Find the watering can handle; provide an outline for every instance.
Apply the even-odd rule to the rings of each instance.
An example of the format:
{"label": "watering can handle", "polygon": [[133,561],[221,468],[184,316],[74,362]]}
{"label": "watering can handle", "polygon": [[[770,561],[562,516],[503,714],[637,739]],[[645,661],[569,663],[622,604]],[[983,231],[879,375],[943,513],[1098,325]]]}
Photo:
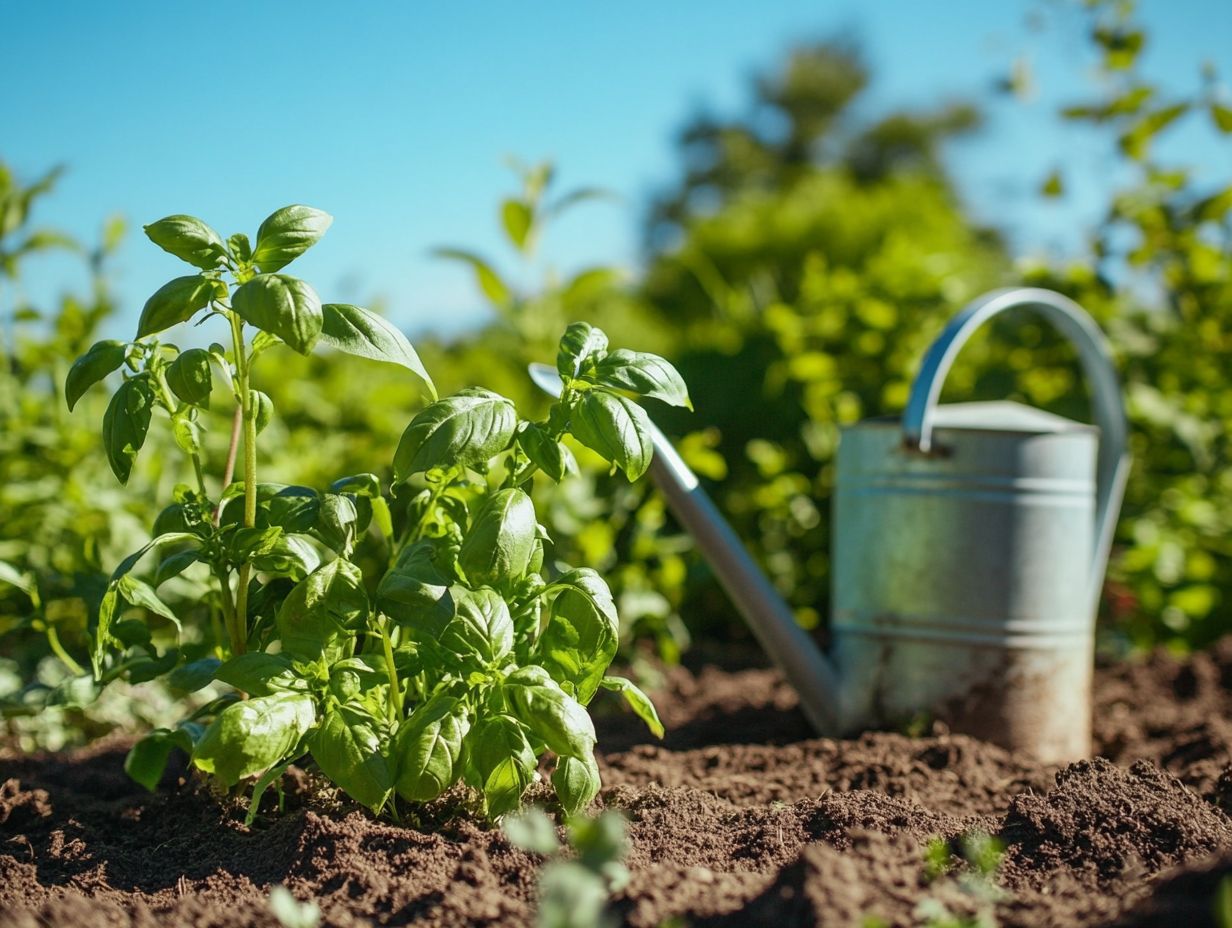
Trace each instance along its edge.
{"label": "watering can handle", "polygon": [[929,349],[914,382],[902,422],[906,445],[926,454],[933,450],[932,434],[935,414],[945,378],[955,358],[974,331],[991,318],[1009,309],[1029,308],[1043,315],[1078,348],[1082,369],[1092,387],[1093,417],[1101,433],[1096,472],[1096,527],[1090,579],[1091,615],[1095,615],[1115,524],[1128,474],[1127,425],[1122,394],[1108,344],[1097,324],[1077,303],[1056,292],[1040,288],[1009,288],[989,292],[967,305],[951,321]]}

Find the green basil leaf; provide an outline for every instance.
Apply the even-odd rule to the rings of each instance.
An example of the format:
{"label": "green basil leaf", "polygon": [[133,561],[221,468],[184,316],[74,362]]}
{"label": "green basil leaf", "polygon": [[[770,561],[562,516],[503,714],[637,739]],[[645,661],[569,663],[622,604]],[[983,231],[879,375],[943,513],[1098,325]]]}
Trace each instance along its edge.
{"label": "green basil leaf", "polygon": [[534,504],[524,491],[510,488],[498,491],[492,495],[480,510],[464,537],[458,556],[458,563],[471,585],[499,587],[519,579],[527,572],[536,540],[537,519]]}
{"label": "green basil leaf", "polygon": [[262,272],[271,273],[280,269],[306,251],[324,235],[332,223],[333,217],[327,213],[304,205],[292,205],[277,210],[263,221],[258,231],[252,259]]}
{"label": "green basil leaf", "polygon": [[189,547],[169,555],[158,563],[155,571],[154,586],[157,587],[174,577],[178,576],[192,564],[202,560],[202,551],[196,547]]}
{"label": "green basil leaf", "polygon": [[212,388],[212,375],[209,352],[200,348],[192,348],[184,351],[168,366],[166,373],[167,384],[179,399],[185,402],[205,409],[209,409],[209,401]]}
{"label": "green basil leaf", "polygon": [[159,535],[137,551],[124,558],[113,572],[100,603],[91,638],[91,661],[96,679],[101,675],[102,659],[108,646],[117,642],[112,626],[121,598],[120,582],[150,550],[161,545],[186,542],[196,545],[201,542],[194,534],[173,532]]}
{"label": "green basil leaf", "polygon": [[595,390],[586,394],[574,409],[570,421],[570,431],[580,442],[623,470],[630,481],[638,479],[649,467],[653,454],[648,420],[644,411],[631,400],[605,391]]}
{"label": "green basil leaf", "polygon": [[178,213],[142,227],[150,240],[165,251],[188,263],[204,270],[210,270],[222,264],[226,252],[221,238],[211,227],[198,218]]}
{"label": "green basil leaf", "polygon": [[536,423],[528,423],[524,429],[518,433],[518,443],[529,459],[554,481],[559,482],[568,474],[577,472],[577,465],[571,450],[553,438],[543,427]]}
{"label": "green basil leaf", "polygon": [[395,565],[382,579],[377,589],[376,604],[378,609],[404,628],[416,629],[435,638],[454,616],[455,607],[449,588],[451,581],[444,576],[434,563],[434,551],[431,542],[420,542],[406,548],[401,552]]}
{"label": "green basil leaf", "polygon": [[334,481],[330,486],[330,490],[335,493],[345,494],[373,499],[382,497],[380,478],[376,474],[368,473],[363,473],[355,475],[344,477]]}
{"label": "green basil leaf", "polygon": [[576,378],[589,366],[595,365],[604,355],[609,342],[603,331],[585,322],[574,322],[568,326],[559,344],[557,359],[557,370],[566,380]]}
{"label": "green basil leaf", "polygon": [[276,764],[292,751],[317,720],[312,698],[306,694],[279,693],[235,702],[222,711],[208,727],[193,751],[192,761],[200,769],[215,776],[227,786],[232,786],[242,779],[256,774]]}
{"label": "green basil leaf", "polygon": [[474,778],[483,796],[488,818],[494,818],[518,808],[522,796],[533,781],[537,760],[524,728],[516,719],[505,715],[498,715],[478,722],[470,731],[464,742],[468,765],[473,769]]}
{"label": "green basil leaf", "polygon": [[96,343],[73,363],[67,375],[65,387],[65,399],[70,412],[90,387],[100,382],[123,365],[127,350],[126,343],[113,340],[103,340]]}
{"label": "green basil leaf", "polygon": [[[315,491],[308,487],[273,484],[259,484],[258,488],[259,516],[263,513],[268,524],[280,526],[286,533],[306,534],[316,525],[320,509],[320,498]],[[241,515],[237,505],[237,517]]]}
{"label": "green basil leaf", "polygon": [[202,275],[193,275],[173,279],[153,294],[145,303],[139,320],[137,337],[141,338],[164,330],[189,319],[198,311],[208,305],[215,294],[216,281]]}
{"label": "green basil leaf", "polygon": [[263,392],[250,389],[251,401],[254,411],[255,425],[258,436],[265,431],[273,417],[273,403],[269,396]]}
{"label": "green basil leaf", "polygon": [[149,585],[130,574],[119,578],[116,582],[116,587],[119,595],[131,605],[145,609],[170,621],[180,629],[181,625],[179,618],[175,614],[157,595]]}
{"label": "green basil leaf", "polygon": [[189,454],[200,453],[202,449],[202,431],[194,416],[196,411],[190,406],[185,406],[172,415],[172,433],[176,443],[179,448]]}
{"label": "green basil leaf", "polygon": [[460,777],[463,763],[463,744],[470,727],[470,720],[464,703],[454,697],[438,694],[419,707],[400,725],[396,739],[395,755],[397,760],[396,788],[398,795],[409,801],[428,801],[440,795]]}
{"label": "green basil leaf", "polygon": [[307,684],[295,673],[291,660],[285,655],[253,651],[232,657],[219,665],[214,673],[214,679],[234,687],[244,693],[260,696],[305,689]]}
{"label": "green basil leaf", "polygon": [[486,464],[492,457],[508,448],[519,420],[511,400],[479,388],[468,388],[429,405],[413,419],[401,437],[394,459],[395,479],[402,481],[414,474],[435,467],[459,466],[472,467]]}
{"label": "green basil leaf", "polygon": [[215,674],[221,663],[217,658],[207,657],[190,662],[178,667],[168,675],[167,682],[171,688],[185,694],[195,692],[206,686],[215,679]]}
{"label": "green basil leaf", "polygon": [[341,703],[362,697],[362,695],[388,683],[387,672],[383,664],[380,669],[361,657],[352,657],[334,663],[330,668],[330,677],[329,684],[330,690]]}
{"label": "green basil leaf", "polygon": [[250,558],[254,568],[260,572],[277,576],[289,577],[299,582],[319,567],[321,559],[315,548],[304,538],[284,533],[280,534],[268,549]]}
{"label": "green basil leaf", "polygon": [[583,705],[589,704],[617,650],[619,629],[619,621],[609,588],[596,572],[588,568],[580,568],[568,572],[548,588],[548,594],[556,593],[550,608],[548,622],[536,644],[537,661],[548,670],[557,682],[572,686],[575,698]]}
{"label": "green basil leaf", "polygon": [[137,454],[144,444],[150,424],[154,399],[153,389],[145,377],[138,377],[124,382],[113,396],[104,414],[103,423],[103,439],[108,461],[114,474],[123,485],[127,483]]}
{"label": "green basil leaf", "polygon": [[393,785],[393,776],[374,722],[363,714],[350,707],[338,706],[329,711],[308,740],[308,747],[320,770],[353,799],[376,812],[383,806]]}
{"label": "green basil leaf", "polygon": [[674,406],[693,409],[686,385],[674,366],[660,356],[649,353],[618,349],[605,356],[596,366],[595,379],[599,384],[629,391],[642,396],[652,397]]}
{"label": "green basil leaf", "polygon": [[[508,607],[504,599],[492,589],[471,590],[455,584],[449,591],[454,603],[454,616],[432,641],[424,641],[434,645],[449,658],[460,659],[463,666],[478,669],[491,665],[507,655],[513,648],[513,626]],[[410,636],[418,643],[422,640],[412,627]]]}
{"label": "green basil leaf", "polygon": [[507,698],[513,715],[553,752],[559,755],[576,756],[588,755],[593,751],[596,741],[594,725],[586,709],[566,693],[550,678],[531,685],[520,685],[514,673],[502,688]]}
{"label": "green basil leaf", "polygon": [[630,680],[615,676],[605,676],[600,683],[603,688],[620,693],[633,711],[646,725],[654,735],[660,739],[664,737],[665,732],[656,709],[648,696]]}
{"label": "green basil leaf", "polygon": [[148,733],[135,743],[126,756],[124,763],[124,768],[129,777],[151,792],[155,791],[165,771],[170,753],[174,748],[179,748],[187,754],[191,754],[193,750],[193,741],[189,731],[184,728],[169,729],[159,728]]}
{"label": "green basil leaf", "polygon": [[318,517],[315,528],[320,539],[333,550],[341,554],[349,552],[359,532],[359,515],[354,501],[349,497],[340,494],[328,493],[320,498]]}
{"label": "green basil leaf", "polygon": [[227,247],[235,261],[241,264],[247,264],[251,262],[252,256],[252,249],[248,236],[242,233],[237,233],[227,238]]}
{"label": "green basil leaf", "polygon": [[377,314],[351,304],[331,304],[322,305],[323,323],[320,341],[334,348],[360,357],[397,364],[415,373],[427,386],[432,399],[437,399],[435,386],[412,345],[399,329]]}
{"label": "green basil leaf", "polygon": [[551,779],[562,807],[567,814],[575,815],[585,810],[598,793],[601,786],[601,781],[598,767],[592,753],[580,757],[572,756],[560,757]]}
{"label": "green basil leaf", "polygon": [[247,322],[282,339],[292,349],[304,355],[309,354],[319,337],[323,326],[323,315],[320,300],[314,289],[304,281],[287,275],[264,273],[256,276],[238,288],[232,296],[232,308]]}
{"label": "green basil leaf", "polygon": [[369,606],[360,569],[348,561],[337,559],[318,568],[293,588],[277,611],[276,620],[283,647],[288,653],[310,659],[317,659],[324,655],[336,658],[352,636],[345,634],[362,629],[368,616]]}
{"label": "green basil leaf", "polygon": [[464,263],[471,267],[475,275],[476,281],[487,299],[500,308],[511,302],[511,292],[508,286],[494,269],[485,261],[473,253],[458,249],[442,248],[434,251],[435,256]]}

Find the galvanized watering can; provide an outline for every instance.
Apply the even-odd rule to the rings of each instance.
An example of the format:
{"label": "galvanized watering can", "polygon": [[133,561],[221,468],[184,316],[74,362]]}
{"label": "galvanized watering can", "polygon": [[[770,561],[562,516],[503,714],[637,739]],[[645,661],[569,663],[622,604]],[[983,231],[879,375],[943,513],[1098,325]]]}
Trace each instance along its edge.
{"label": "galvanized watering can", "polygon": [[[832,651],[827,660],[808,636],[666,438],[655,428],[652,477],[764,647],[800,694],[802,708],[820,733],[831,735],[906,721],[921,713],[1045,762],[1064,762],[1089,755],[1094,616],[1129,464],[1123,403],[1107,344],[1095,323],[1077,304],[1050,290],[1019,288],[988,293],[962,310],[928,350],[902,417],[864,421],[842,432],[833,505]],[[1075,344],[1091,387],[1095,427],[1010,402],[938,405],[944,379],[959,350],[975,330],[992,317],[1015,307],[1039,312]],[[561,385],[552,368],[532,364],[532,376],[541,387],[557,394]]]}

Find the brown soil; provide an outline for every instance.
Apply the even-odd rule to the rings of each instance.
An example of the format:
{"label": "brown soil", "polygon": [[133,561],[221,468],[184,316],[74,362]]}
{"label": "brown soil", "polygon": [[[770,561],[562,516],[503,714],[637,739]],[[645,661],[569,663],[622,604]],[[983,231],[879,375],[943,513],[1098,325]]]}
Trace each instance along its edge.
{"label": "brown soil", "polygon": [[[1232,865],[1232,644],[1230,639],[1210,652],[1181,661],[1164,655],[1103,670],[1098,675],[1095,715],[1098,758],[1056,769],[1023,762],[994,746],[936,729],[924,738],[874,732],[846,742],[812,738],[790,691],[770,669],[710,665],[669,671],[658,701],[670,734],[654,745],[612,704],[599,705],[604,782],[601,802],[629,818],[631,881],[613,903],[627,925],[744,926],[920,926],[941,915],[993,918],[1004,926],[1093,925],[1219,925],[1215,904]],[[278,926],[267,901],[274,883],[321,904],[324,925],[519,925],[531,923],[539,858],[511,847],[500,833],[446,802],[423,810],[418,828],[393,826],[318,792],[302,773],[288,779],[285,814],[270,807],[250,830],[242,825],[243,811],[173,769],[158,795],[144,794],[121,771],[125,745],[111,740],[71,754],[27,758],[0,755],[0,926]],[[981,877],[957,856],[975,832],[991,833],[1006,845],[995,878]],[[947,841],[949,868],[925,865],[926,849]]]}

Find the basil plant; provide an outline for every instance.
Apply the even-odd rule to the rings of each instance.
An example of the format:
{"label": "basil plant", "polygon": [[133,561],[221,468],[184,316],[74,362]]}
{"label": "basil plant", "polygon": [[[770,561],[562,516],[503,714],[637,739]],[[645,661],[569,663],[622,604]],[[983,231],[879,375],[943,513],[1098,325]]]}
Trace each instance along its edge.
{"label": "basil plant", "polygon": [[[657,735],[663,731],[652,703],[630,681],[606,675],[618,645],[618,618],[607,583],[592,569],[545,570],[546,535],[529,492],[536,473],[558,482],[577,467],[564,437],[571,436],[635,480],[646,471],[652,454],[648,419],[636,400],[647,396],[687,408],[688,390],[673,367],[657,355],[608,348],[603,332],[583,322],[567,327],[556,358],[564,389],[543,421],[525,421],[510,400],[476,386],[440,400],[413,347],[396,328],[360,306],[322,303],[310,284],[281,271],[325,234],[331,217],[304,206],[275,211],[259,228],[254,244],[241,233],[225,240],[199,219],[177,214],[145,227],[150,240],[196,269],[159,289],[145,305],[134,342],[100,341],[73,365],[65,388],[69,405],[117,370],[123,374],[102,422],[104,446],[114,474],[125,483],[156,414],[166,421],[194,476],[157,518],[153,540],[121,562],[109,581],[92,628],[92,664],[97,680],[167,678],[172,688],[187,695],[217,681],[226,693],[200,707],[173,729],[157,729],[135,745],[125,763],[130,775],[153,790],[176,746],[189,754],[193,766],[230,788],[255,779],[251,816],[262,793],[290,763],[310,761],[339,788],[370,809],[397,814],[396,801],[427,802],[460,783],[473,790],[490,818],[516,809],[548,753],[555,756],[551,781],[564,811],[584,809],[600,788],[595,730],[586,707],[600,688],[617,691]],[[390,487],[373,472],[343,477],[324,489],[257,481],[258,438],[274,411],[254,376],[260,359],[279,345],[307,355],[317,344],[409,369],[434,399],[408,425],[394,454]],[[209,580],[210,644],[204,653],[185,636],[161,648],[154,632],[181,628],[181,608],[166,603],[162,585],[190,571]],[[216,485],[205,439],[212,399],[229,393],[232,429]],[[159,338],[167,328],[198,318],[227,330],[230,344],[182,350]],[[155,570],[143,580],[135,570],[149,554]]]}

